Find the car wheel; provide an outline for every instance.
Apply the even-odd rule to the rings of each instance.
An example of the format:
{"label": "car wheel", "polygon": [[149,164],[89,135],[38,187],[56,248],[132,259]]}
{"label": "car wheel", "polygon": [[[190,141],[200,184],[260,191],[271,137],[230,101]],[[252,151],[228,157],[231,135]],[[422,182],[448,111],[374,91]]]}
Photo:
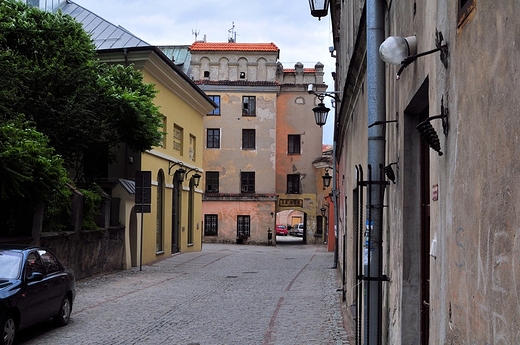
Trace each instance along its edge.
{"label": "car wheel", "polygon": [[66,295],[62,302],[59,312],[54,318],[55,323],[60,326],[64,326],[68,324],[69,323],[72,306],[71,304],[70,297]]}
{"label": "car wheel", "polygon": [[12,314],[8,313],[3,319],[0,325],[0,326],[2,330],[2,336],[0,339],[0,345],[13,345],[14,343],[15,336],[16,330],[16,325],[15,320]]}

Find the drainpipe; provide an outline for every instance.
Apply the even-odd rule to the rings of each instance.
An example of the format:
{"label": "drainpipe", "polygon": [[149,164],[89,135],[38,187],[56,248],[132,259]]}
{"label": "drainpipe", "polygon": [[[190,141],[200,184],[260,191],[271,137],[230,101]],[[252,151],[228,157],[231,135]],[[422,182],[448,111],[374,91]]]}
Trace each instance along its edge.
{"label": "drainpipe", "polygon": [[[374,182],[369,184],[367,203],[367,235],[368,249],[364,269],[365,305],[365,320],[364,343],[368,345],[381,344],[381,329],[382,302],[379,297],[382,280],[382,269],[381,265],[382,249],[382,192],[379,169],[381,163],[384,167],[385,155],[385,125],[376,125],[368,128],[368,158],[369,172],[368,181]],[[384,20],[385,8],[383,0],[366,0],[366,15],[367,35],[366,39],[367,59],[368,117],[368,125],[372,124],[377,121],[386,121],[385,106],[385,66],[378,53],[380,44],[384,41]]]}
{"label": "drainpipe", "polygon": [[[337,180],[337,176],[338,176],[337,172],[336,145],[336,140],[334,140],[333,145],[333,179],[332,196],[334,216],[334,232],[335,236],[334,255],[334,264],[333,269],[338,267],[339,250],[338,245],[339,247],[338,221],[338,199]],[[345,267],[341,268],[344,272]],[[343,247],[343,252],[345,249]]]}

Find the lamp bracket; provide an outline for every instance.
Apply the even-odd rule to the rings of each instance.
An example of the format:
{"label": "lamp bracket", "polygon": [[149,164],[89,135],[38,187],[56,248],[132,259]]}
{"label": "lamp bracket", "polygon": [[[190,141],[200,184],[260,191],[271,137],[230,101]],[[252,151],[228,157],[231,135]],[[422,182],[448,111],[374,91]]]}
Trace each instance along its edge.
{"label": "lamp bracket", "polygon": [[413,55],[407,57],[402,61],[401,66],[396,74],[396,79],[399,80],[401,74],[405,68],[412,63],[419,57],[427,55],[440,51],[440,59],[446,69],[448,66],[448,43],[442,44],[444,40],[442,32],[436,30],[436,39],[435,37],[436,48],[428,51]]}
{"label": "lamp bracket", "polygon": [[335,91],[320,93],[312,91],[311,93],[318,97],[318,98],[322,103],[325,97],[329,97],[333,98],[335,102],[340,102],[341,100],[339,94],[341,94],[341,91]]}
{"label": "lamp bracket", "polygon": [[393,162],[383,167],[381,163],[380,168],[381,169],[383,169],[383,171],[387,178],[395,184],[396,183],[395,180],[396,178],[395,173],[392,167],[392,165],[396,165],[399,163],[397,162]]}
{"label": "lamp bracket", "polygon": [[175,162],[177,163],[170,161],[169,164],[168,175],[173,176],[173,174],[171,172],[172,168],[176,166],[177,165],[178,165],[182,168],[183,167],[183,163],[181,162]]}
{"label": "lamp bracket", "polygon": [[189,173],[193,171],[196,171],[198,174],[199,170],[196,168],[190,168],[185,174],[185,178],[187,178]]}
{"label": "lamp bracket", "polygon": [[443,154],[440,147],[440,142],[436,132],[432,125],[430,123],[431,120],[438,119],[442,119],[443,134],[447,137],[449,128],[448,117],[448,108],[443,106],[443,99],[441,99],[441,114],[439,115],[432,116],[421,122],[416,127],[420,134],[423,140],[433,149],[438,152],[439,156]]}
{"label": "lamp bracket", "polygon": [[446,136],[448,136],[449,126],[448,118],[449,112],[448,108],[444,106],[443,101],[443,97],[441,100],[441,114],[439,115],[432,116],[425,120],[426,121],[430,121],[436,119],[442,119],[442,123],[443,133]]}
{"label": "lamp bracket", "polygon": [[376,121],[368,126],[368,128],[370,128],[377,125],[382,125],[388,123],[396,123],[399,121],[397,120],[387,120],[385,121]]}

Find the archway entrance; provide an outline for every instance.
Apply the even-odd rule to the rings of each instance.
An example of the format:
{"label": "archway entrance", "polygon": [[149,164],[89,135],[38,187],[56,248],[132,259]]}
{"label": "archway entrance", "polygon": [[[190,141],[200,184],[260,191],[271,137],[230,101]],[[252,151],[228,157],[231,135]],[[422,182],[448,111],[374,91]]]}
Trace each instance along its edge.
{"label": "archway entrance", "polygon": [[301,210],[291,209],[286,210],[282,210],[276,213],[276,228],[283,231],[278,231],[276,235],[276,243],[281,245],[290,244],[307,244],[307,214]]}

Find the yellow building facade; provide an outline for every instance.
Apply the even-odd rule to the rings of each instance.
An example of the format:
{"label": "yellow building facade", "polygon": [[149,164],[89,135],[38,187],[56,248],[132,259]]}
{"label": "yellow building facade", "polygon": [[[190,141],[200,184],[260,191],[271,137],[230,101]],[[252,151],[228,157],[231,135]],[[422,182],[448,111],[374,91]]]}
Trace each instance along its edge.
{"label": "yellow building facade", "polygon": [[203,120],[206,114],[215,108],[210,99],[178,69],[173,64],[160,50],[154,47],[142,47],[134,49],[116,50],[99,54],[102,60],[114,62],[120,59],[126,63],[132,64],[143,72],[143,82],[154,84],[158,92],[154,101],[163,116],[163,127],[164,139],[162,145],[142,153],[132,152],[124,147],[120,148],[117,163],[109,168],[110,178],[122,177],[126,180],[135,180],[136,171],[151,172],[151,186],[150,209],[148,213],[138,213],[139,204],[133,205],[130,211],[127,204],[122,212],[127,230],[125,249],[125,266],[129,267],[150,263],[177,252],[200,251],[202,247],[202,192],[196,180],[202,177]]}
{"label": "yellow building facade", "polygon": [[[116,149],[117,161],[109,166],[105,173],[97,182],[112,196],[112,203],[110,221],[111,225],[124,225],[126,230],[122,268],[128,268],[150,263],[177,252],[200,251],[202,247],[202,191],[203,181],[198,181],[203,175],[202,155],[204,130],[204,117],[216,107],[215,103],[169,58],[157,47],[145,42],[128,31],[107,21],[89,10],[72,2],[59,3],[58,10],[77,19],[90,35],[102,62],[127,66],[132,65],[143,73],[143,83],[154,84],[157,93],[154,102],[158,107],[163,116],[163,129],[164,139],[162,145],[142,153],[133,152],[123,144]],[[136,172],[150,172],[150,201],[146,204],[135,204],[136,181]],[[137,212],[139,207],[148,208],[147,213]]]}

